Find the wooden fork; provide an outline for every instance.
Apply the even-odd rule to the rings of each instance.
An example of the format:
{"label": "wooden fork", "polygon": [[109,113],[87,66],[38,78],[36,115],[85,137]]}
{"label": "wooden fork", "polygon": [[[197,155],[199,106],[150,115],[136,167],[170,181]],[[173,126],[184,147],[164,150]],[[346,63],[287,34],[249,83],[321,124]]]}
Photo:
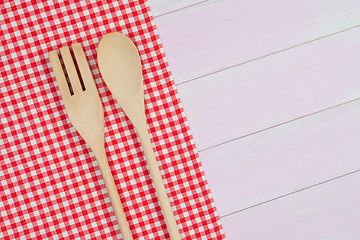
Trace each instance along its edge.
{"label": "wooden fork", "polygon": [[49,57],[62,97],[70,121],[92,150],[95,155],[103,177],[122,235],[125,240],[133,240],[119,196],[106,156],[104,144],[104,123],[103,108],[92,75],[80,43],[73,43],[72,47],[75,59],[77,64],[75,64],[68,46],[60,48],[60,53],[65,69],[63,69],[60,58],[55,50],[49,53]]}

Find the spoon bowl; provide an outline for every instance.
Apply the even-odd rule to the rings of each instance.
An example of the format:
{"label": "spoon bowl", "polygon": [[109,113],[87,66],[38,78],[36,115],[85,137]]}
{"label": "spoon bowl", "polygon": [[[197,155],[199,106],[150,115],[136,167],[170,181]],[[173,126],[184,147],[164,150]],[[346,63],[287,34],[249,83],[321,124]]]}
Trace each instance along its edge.
{"label": "spoon bowl", "polygon": [[[143,82],[141,61],[136,47],[130,39],[124,35],[116,32],[114,32],[106,35],[102,38],[98,46],[98,63],[101,74],[104,80],[117,101],[128,116],[132,121],[134,118],[132,112],[141,105],[144,105],[143,96]],[[134,102],[136,102],[136,106],[134,106]],[[143,111],[143,108],[138,110]]]}

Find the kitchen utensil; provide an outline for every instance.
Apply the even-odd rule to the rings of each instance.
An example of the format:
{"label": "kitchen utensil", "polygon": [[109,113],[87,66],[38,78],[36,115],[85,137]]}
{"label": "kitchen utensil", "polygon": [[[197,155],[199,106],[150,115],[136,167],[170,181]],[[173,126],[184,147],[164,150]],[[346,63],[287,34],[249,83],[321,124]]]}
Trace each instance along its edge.
{"label": "kitchen utensil", "polygon": [[180,236],[167,194],[161,176],[158,164],[155,158],[147,127],[145,113],[143,87],[142,68],[140,58],[136,47],[129,38],[122,34],[114,32],[106,35],[101,39],[98,48],[98,63],[101,74],[105,82],[115,98],[131,121],[137,132],[144,150],[147,162],[154,185],[171,239],[174,240],[179,240]]}
{"label": "kitchen utensil", "polygon": [[117,220],[122,235],[125,240],[133,240],[119,196],[108,162],[105,151],[104,142],[104,122],[103,109],[100,98],[98,94],[92,74],[81,46],[78,42],[71,45],[74,55],[76,61],[73,60],[69,47],[67,46],[60,48],[60,55],[64,65],[64,70],[61,61],[55,49],[49,53],[50,61],[57,80],[64,104],[70,121],[92,150],[95,155],[105,183]]}

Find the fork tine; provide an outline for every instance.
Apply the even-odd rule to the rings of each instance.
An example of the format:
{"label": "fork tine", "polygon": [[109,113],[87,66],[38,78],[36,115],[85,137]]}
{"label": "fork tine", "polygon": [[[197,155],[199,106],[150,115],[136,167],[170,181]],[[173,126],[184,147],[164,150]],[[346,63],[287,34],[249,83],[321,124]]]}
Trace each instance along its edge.
{"label": "fork tine", "polygon": [[80,43],[75,43],[71,45],[72,47],[75,58],[85,86],[86,91],[87,90],[91,90],[96,89],[95,83],[93,78],[92,73],[89,66],[85,55],[81,45]]}
{"label": "fork tine", "polygon": [[61,94],[63,98],[70,97],[71,97],[71,94],[69,86],[67,82],[66,77],[64,72],[58,55],[56,51],[57,50],[54,50],[48,53],[50,61],[50,62],[54,72],[60,91]]}
{"label": "fork tine", "polygon": [[81,82],[80,81],[75,65],[68,46],[65,46],[60,48],[60,52],[69,78],[74,92],[74,94],[82,92]]}

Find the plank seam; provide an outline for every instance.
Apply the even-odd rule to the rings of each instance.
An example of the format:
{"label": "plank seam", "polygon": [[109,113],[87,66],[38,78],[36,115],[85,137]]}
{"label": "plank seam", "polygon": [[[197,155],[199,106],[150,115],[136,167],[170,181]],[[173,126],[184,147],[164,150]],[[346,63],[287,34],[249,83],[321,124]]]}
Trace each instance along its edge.
{"label": "plank seam", "polygon": [[298,193],[302,191],[306,190],[331,182],[340,178],[342,178],[360,172],[360,169],[353,171],[336,177],[332,178],[316,184],[303,188],[300,189],[278,197],[270,199],[266,201],[238,210],[231,213],[220,216],[220,218],[224,218],[252,208],[269,203],[270,202],[281,199],[288,196]]}
{"label": "plank seam", "polygon": [[201,152],[206,151],[210,149],[236,141],[246,137],[251,136],[255,134],[269,130],[273,128],[293,122],[304,118],[313,115],[318,114],[331,109],[339,107],[346,104],[360,100],[360,97],[353,99],[327,108],[316,111],[312,113],[289,120],[272,126],[244,135],[218,144],[202,149],[198,150],[198,152]]}
{"label": "plank seam", "polygon": [[230,69],[249,63],[257,60],[271,56],[288,50],[305,45],[306,44],[320,40],[329,37],[354,29],[358,27],[360,27],[360,25],[358,25],[330,34],[320,37],[310,40],[306,41],[302,43],[291,46],[287,48],[282,49],[268,54],[252,59],[227,67],[217,70],[213,72],[202,75],[188,80],[186,80],[176,84],[176,86],[182,85],[199,79],[205,77],[224,71]]}
{"label": "plank seam", "polygon": [[[200,2],[199,2],[189,5],[173,10],[168,12],[157,15],[154,16],[155,19],[163,16],[177,12],[188,8],[202,4],[211,0],[205,0]],[[151,9],[151,6],[150,7]]]}

